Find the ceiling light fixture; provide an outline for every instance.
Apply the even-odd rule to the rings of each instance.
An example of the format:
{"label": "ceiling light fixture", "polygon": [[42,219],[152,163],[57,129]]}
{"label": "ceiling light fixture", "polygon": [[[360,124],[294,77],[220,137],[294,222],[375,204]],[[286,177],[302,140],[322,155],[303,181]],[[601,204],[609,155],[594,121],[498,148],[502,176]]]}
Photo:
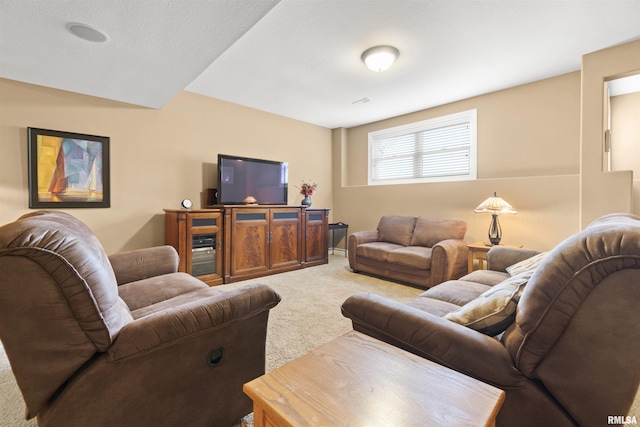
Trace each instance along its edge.
{"label": "ceiling light fixture", "polygon": [[376,72],[381,72],[387,70],[395,61],[399,55],[398,49],[392,46],[384,45],[372,47],[364,51],[361,57],[362,61],[366,64],[369,69]]}
{"label": "ceiling light fixture", "polygon": [[103,43],[111,40],[107,34],[88,25],[80,23],[70,23],[65,26],[70,32],[81,39],[89,41],[99,43]]}

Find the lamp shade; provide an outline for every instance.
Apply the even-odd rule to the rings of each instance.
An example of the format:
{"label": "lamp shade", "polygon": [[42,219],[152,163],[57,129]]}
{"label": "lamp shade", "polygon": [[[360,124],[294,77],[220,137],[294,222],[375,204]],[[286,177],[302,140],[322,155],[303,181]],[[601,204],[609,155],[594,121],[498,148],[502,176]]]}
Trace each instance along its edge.
{"label": "lamp shade", "polygon": [[381,45],[383,46],[377,46],[370,48],[363,52],[361,59],[371,71],[381,72],[387,70],[395,61],[399,54],[399,50],[392,46]]}
{"label": "lamp shade", "polygon": [[488,198],[474,209],[474,212],[479,213],[489,213],[497,215],[502,214],[514,214],[518,212],[508,203],[494,192],[493,196]]}

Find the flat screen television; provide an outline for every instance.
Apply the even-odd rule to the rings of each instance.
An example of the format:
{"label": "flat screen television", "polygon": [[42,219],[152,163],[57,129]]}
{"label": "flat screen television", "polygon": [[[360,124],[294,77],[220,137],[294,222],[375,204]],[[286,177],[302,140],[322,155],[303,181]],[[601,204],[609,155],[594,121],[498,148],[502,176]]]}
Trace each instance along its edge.
{"label": "flat screen television", "polygon": [[286,205],[288,201],[288,163],[283,162],[218,154],[218,174],[217,203],[223,205],[240,204]]}

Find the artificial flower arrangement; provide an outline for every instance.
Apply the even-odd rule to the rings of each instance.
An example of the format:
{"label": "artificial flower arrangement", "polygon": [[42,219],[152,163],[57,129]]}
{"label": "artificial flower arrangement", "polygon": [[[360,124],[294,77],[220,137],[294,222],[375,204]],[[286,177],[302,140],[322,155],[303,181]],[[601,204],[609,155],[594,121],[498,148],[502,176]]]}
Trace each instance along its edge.
{"label": "artificial flower arrangement", "polygon": [[300,188],[300,194],[306,197],[311,196],[317,187],[317,184],[314,182],[308,182],[302,181],[302,184]]}

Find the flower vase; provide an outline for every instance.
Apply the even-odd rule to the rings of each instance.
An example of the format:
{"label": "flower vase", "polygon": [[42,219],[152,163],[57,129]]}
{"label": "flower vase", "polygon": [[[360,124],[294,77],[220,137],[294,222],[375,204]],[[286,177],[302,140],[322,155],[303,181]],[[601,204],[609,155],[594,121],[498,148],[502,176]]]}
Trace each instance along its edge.
{"label": "flower vase", "polygon": [[309,195],[306,195],[301,202],[301,205],[307,205],[305,206],[310,207],[312,203],[311,199]]}

